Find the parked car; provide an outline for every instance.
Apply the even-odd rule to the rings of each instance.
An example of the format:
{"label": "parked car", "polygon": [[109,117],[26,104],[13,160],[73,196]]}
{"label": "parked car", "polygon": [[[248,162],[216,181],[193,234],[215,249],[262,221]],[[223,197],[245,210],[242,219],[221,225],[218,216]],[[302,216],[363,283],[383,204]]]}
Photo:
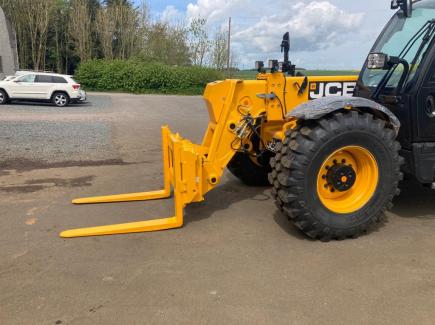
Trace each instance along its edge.
{"label": "parked car", "polygon": [[52,73],[26,72],[21,71],[14,77],[0,81],[0,105],[12,100],[42,101],[49,102],[58,107],[64,107],[71,103],[81,103],[86,101],[86,93],[80,89],[80,85],[71,76]]}

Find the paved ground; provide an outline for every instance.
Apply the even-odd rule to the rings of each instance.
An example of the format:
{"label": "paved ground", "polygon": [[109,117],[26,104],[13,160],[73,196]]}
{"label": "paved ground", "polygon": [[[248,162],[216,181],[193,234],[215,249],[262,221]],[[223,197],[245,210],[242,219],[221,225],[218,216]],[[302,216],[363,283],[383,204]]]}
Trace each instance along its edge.
{"label": "paved ground", "polygon": [[409,181],[392,214],[388,214],[389,222],[378,231],[356,240],[326,243],[310,241],[293,229],[275,209],[268,188],[247,188],[227,174],[222,185],[207,196],[206,202],[186,208],[186,226],[178,230],[154,233],[64,240],[57,237],[58,232],[72,227],[98,225],[166,216],[172,213],[171,201],[72,207],[70,199],[81,196],[156,189],[161,186],[160,125],[169,123],[187,137],[199,141],[208,119],[200,97],[90,95],[91,104],[60,109],[49,106],[12,104],[0,108],[0,230],[0,324],[434,324],[435,313],[435,194]]}

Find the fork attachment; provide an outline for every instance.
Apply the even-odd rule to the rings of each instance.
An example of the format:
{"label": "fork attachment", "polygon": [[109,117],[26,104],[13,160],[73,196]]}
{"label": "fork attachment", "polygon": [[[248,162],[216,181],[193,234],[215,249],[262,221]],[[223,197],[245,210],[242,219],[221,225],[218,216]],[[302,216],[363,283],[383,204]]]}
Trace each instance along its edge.
{"label": "fork attachment", "polygon": [[193,144],[189,141],[181,138],[178,134],[172,134],[166,125],[162,129],[163,164],[164,170],[164,189],[157,191],[135,193],[95,197],[76,199],[72,201],[75,204],[88,204],[152,200],[170,198],[171,196],[171,187],[173,188],[175,208],[175,215],[167,218],[111,225],[69,230],[63,232],[59,235],[65,238],[129,233],[154,231],[178,228],[183,225],[183,208],[189,203],[196,201],[202,201],[203,199],[200,189],[202,155],[199,146]]}
{"label": "fork attachment", "polygon": [[[247,122],[264,117],[266,100],[257,94],[265,92],[265,81],[253,81],[227,80],[210,83],[205,90],[204,98],[209,115],[210,120],[201,145],[194,144],[190,141],[182,138],[177,134],[173,134],[167,126],[162,127],[162,138],[164,177],[164,189],[159,191],[126,194],[78,199],[74,200],[73,204],[84,204],[135,201],[150,200],[169,198],[173,189],[175,208],[175,215],[168,218],[105,226],[70,230],[60,233],[61,237],[73,237],[118,234],[162,230],[181,227],[183,223],[183,208],[189,203],[203,201],[206,193],[218,185],[227,165],[242,146],[251,147],[248,137],[250,133]],[[281,110],[273,106],[278,116],[282,120]]]}

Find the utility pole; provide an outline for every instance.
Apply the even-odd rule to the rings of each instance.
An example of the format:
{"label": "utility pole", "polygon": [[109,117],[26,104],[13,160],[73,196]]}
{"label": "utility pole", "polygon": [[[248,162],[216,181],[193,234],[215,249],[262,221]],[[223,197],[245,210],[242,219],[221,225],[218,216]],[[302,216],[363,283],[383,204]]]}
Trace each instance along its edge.
{"label": "utility pole", "polygon": [[227,73],[230,78],[230,67],[231,49],[231,17],[229,17],[228,35],[228,39],[227,54]]}

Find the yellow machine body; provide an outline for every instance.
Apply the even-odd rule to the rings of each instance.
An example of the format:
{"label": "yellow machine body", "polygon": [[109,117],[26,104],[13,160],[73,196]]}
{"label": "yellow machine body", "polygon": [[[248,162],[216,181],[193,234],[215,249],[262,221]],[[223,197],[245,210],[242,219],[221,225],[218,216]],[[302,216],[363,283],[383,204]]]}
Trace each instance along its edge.
{"label": "yellow machine body", "polygon": [[281,73],[265,73],[258,75],[257,80],[227,80],[210,83],[206,88],[204,98],[210,119],[202,144],[195,144],[170,131],[167,126],[162,127],[162,148],[164,164],[164,189],[159,191],[125,194],[79,199],[74,200],[73,204],[105,203],[150,200],[169,198],[173,194],[175,204],[174,215],[167,218],[120,224],[70,230],[60,233],[61,237],[76,237],[154,231],[181,227],[183,223],[183,209],[187,204],[204,200],[204,195],[219,184],[224,171],[230,161],[241,147],[248,151],[252,146],[249,139],[252,132],[246,122],[245,118],[261,119],[261,142],[267,144],[283,140],[286,130],[295,126],[297,121],[285,118],[287,114],[297,106],[311,99],[326,96],[338,96],[351,94],[352,90],[349,84],[356,83],[357,76],[288,77]]}

